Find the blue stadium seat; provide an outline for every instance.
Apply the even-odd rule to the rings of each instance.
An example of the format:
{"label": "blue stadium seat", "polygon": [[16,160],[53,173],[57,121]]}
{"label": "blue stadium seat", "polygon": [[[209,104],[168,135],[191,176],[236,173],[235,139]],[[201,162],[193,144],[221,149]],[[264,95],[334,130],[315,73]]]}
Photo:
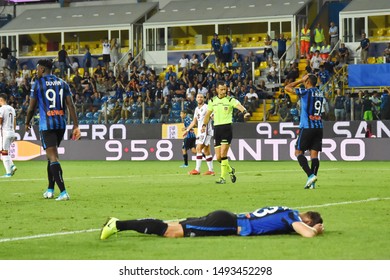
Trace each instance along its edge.
{"label": "blue stadium seat", "polygon": [[154,124],[159,123],[159,119],[151,119],[150,122],[152,124]]}
{"label": "blue stadium seat", "polygon": [[136,119],[132,122],[135,124],[141,124],[141,120],[140,119]]}
{"label": "blue stadium seat", "polygon": [[177,118],[173,121],[175,121],[175,123],[181,123],[181,118]]}
{"label": "blue stadium seat", "polygon": [[88,119],[92,119],[93,117],[93,116],[92,112],[87,112],[89,113],[86,113],[85,117]]}
{"label": "blue stadium seat", "polygon": [[132,124],[132,120],[131,119],[127,119],[125,122],[125,124]]}
{"label": "blue stadium seat", "polygon": [[98,118],[100,114],[99,112],[95,112],[93,115],[94,120],[95,119],[99,119]]}

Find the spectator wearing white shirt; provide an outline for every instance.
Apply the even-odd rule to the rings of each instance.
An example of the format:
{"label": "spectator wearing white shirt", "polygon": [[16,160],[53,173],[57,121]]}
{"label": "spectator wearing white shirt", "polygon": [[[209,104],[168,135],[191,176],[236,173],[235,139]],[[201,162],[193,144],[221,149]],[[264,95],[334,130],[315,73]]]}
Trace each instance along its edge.
{"label": "spectator wearing white shirt", "polygon": [[182,54],[182,56],[179,61],[179,71],[182,71],[184,67],[185,68],[188,68],[189,61],[186,54]]}
{"label": "spectator wearing white shirt", "polygon": [[312,58],[311,57],[310,65],[312,69],[313,72],[315,73],[319,72],[320,68],[320,66],[323,60],[322,59],[320,56],[320,51],[318,50],[316,50]]}
{"label": "spectator wearing white shirt", "polygon": [[205,87],[200,83],[198,83],[197,86],[197,91],[198,95],[199,93],[204,94],[202,95],[206,98],[207,97],[208,89]]}

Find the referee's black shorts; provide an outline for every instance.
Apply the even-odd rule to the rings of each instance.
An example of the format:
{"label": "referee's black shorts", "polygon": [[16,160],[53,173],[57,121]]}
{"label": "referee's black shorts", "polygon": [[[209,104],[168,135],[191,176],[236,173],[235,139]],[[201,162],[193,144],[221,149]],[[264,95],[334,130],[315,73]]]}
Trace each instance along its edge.
{"label": "referee's black shorts", "polygon": [[65,129],[58,129],[54,130],[50,130],[40,131],[40,136],[43,149],[45,150],[49,147],[58,147],[60,144],[63,138],[65,131]]}
{"label": "referee's black shorts", "polygon": [[323,128],[301,128],[300,131],[296,144],[295,148],[300,151],[305,151],[309,150],[322,151]]}
{"label": "referee's black shorts", "polygon": [[218,210],[210,213],[206,216],[197,218],[189,218],[179,223],[182,225],[184,233],[184,237],[211,236],[220,236],[237,235],[237,218],[235,214],[227,211],[222,210]]}
{"label": "referee's black shorts", "polygon": [[229,144],[230,146],[233,136],[232,125],[230,124],[226,124],[222,125],[214,126],[214,133],[215,145],[213,146],[218,147],[222,145],[220,144]]}

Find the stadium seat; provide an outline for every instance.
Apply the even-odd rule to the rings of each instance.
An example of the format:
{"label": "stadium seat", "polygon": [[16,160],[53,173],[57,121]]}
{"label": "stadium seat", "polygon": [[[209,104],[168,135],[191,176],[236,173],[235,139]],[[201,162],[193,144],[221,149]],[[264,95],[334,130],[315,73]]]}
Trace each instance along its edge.
{"label": "stadium seat", "polygon": [[154,124],[159,123],[159,120],[157,119],[151,119],[150,122],[150,124]]}
{"label": "stadium seat", "polygon": [[93,117],[93,116],[92,112],[87,112],[89,113],[85,113],[87,114],[85,115],[87,119],[92,119]]}
{"label": "stadium seat", "polygon": [[99,119],[98,118],[100,114],[99,112],[95,112],[93,115],[94,120],[95,119]]}
{"label": "stadium seat", "polygon": [[131,119],[127,119],[125,122],[125,124],[132,124],[132,120]]}
{"label": "stadium seat", "polygon": [[140,119],[136,119],[132,122],[135,124],[141,124],[141,120]]}

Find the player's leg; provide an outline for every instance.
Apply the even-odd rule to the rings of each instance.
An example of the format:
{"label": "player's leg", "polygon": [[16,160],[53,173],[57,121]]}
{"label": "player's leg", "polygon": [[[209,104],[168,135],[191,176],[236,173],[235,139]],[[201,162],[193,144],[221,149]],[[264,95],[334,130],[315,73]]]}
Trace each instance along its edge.
{"label": "player's leg", "polygon": [[184,140],[183,138],[182,149],[183,161],[184,161],[183,165],[179,166],[182,167],[188,167],[188,157],[187,148],[188,150],[187,145],[187,138],[185,138]]}
{"label": "player's leg", "polygon": [[[53,178],[60,190],[60,196],[55,200],[69,200],[69,196],[66,190],[65,185],[63,178],[63,172],[59,161],[58,150],[57,148],[60,144],[62,140],[65,130],[53,130],[51,131],[45,131],[40,134],[43,136],[42,142],[46,143],[45,144],[46,152],[47,157],[50,162],[50,171]],[[49,172],[47,176],[50,176]]]}
{"label": "player's leg", "polygon": [[1,137],[0,135],[0,140],[1,156],[5,170],[5,175],[2,177],[10,177],[12,176],[11,171],[11,167],[12,163],[11,158],[8,153],[10,142],[6,134],[5,134]]}
{"label": "player's leg", "polygon": [[[110,218],[103,227],[101,231],[100,239],[106,239],[112,235],[120,231],[126,231],[130,230],[145,234],[156,234],[160,236],[165,236],[168,228],[168,224],[161,220],[155,219],[147,219],[129,220],[125,220],[121,221],[116,218]],[[172,227],[168,233],[169,237],[180,237],[178,236],[174,236],[174,227]]]}
{"label": "player's leg", "polygon": [[190,172],[190,175],[198,175],[200,174],[200,170],[202,161],[202,147],[203,147],[202,143],[197,140],[196,149],[196,165],[195,169]]}
{"label": "player's leg", "polygon": [[204,175],[210,175],[214,176],[215,175],[213,167],[213,156],[211,154],[210,150],[210,146],[209,144],[207,145],[203,145],[203,149],[202,149],[204,156],[205,154],[206,162],[208,167],[208,171],[203,174]]}

